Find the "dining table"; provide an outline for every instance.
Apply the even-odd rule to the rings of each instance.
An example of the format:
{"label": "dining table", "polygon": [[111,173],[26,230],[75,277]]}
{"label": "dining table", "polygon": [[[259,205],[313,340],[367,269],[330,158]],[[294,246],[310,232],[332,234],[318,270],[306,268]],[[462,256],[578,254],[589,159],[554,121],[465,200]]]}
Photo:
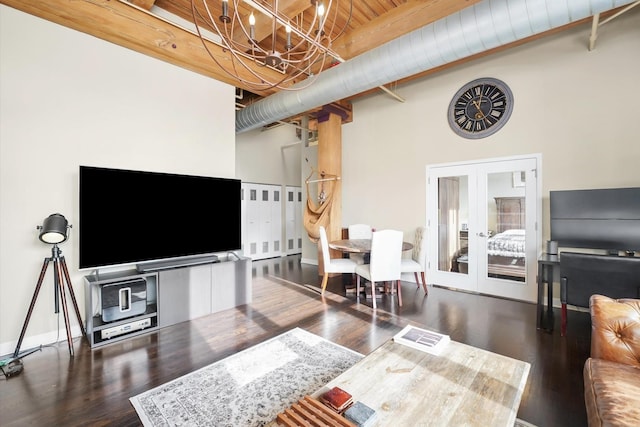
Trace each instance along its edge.
{"label": "dining table", "polygon": [[[342,239],[329,242],[329,248],[340,251],[346,253],[360,253],[367,254],[371,252],[371,239]],[[407,242],[403,242],[402,251],[407,251],[413,249],[413,243]]]}
{"label": "dining table", "polygon": [[[342,239],[329,242],[329,248],[340,251],[346,254],[351,253],[356,253],[365,254],[365,263],[368,263],[368,259],[371,252],[371,247],[372,239]],[[354,277],[352,277],[350,285],[345,284],[345,289],[347,293],[356,292],[356,285]],[[404,241],[403,240],[402,251],[412,250],[414,246],[413,243]],[[390,293],[396,293],[390,287],[388,291]]]}

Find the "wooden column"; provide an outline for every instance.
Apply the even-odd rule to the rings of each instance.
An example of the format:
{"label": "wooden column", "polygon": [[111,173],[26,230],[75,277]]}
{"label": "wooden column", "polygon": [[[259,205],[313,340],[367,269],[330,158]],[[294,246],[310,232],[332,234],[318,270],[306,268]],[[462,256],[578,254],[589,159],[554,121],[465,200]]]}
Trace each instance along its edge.
{"label": "wooden column", "polygon": [[[333,112],[326,112],[323,110],[318,116],[318,170],[341,177],[342,173],[342,135],[341,131],[342,119],[340,115]],[[326,228],[327,236],[329,241],[341,239],[341,235],[342,221],[341,217],[342,209],[342,182],[340,178],[333,184],[334,191],[332,204],[329,215],[331,221]],[[321,248],[318,243],[319,274],[323,276],[324,272]],[[331,251],[331,257],[340,257],[342,252],[336,251]]]}
{"label": "wooden column", "polygon": [[[341,117],[335,114],[328,114],[326,121],[322,121],[318,120],[318,170],[341,177],[342,173],[342,148]],[[330,224],[327,233],[330,240],[340,239],[342,223],[341,219],[342,207],[342,182],[340,178],[334,184],[334,191],[332,204],[330,212]]]}

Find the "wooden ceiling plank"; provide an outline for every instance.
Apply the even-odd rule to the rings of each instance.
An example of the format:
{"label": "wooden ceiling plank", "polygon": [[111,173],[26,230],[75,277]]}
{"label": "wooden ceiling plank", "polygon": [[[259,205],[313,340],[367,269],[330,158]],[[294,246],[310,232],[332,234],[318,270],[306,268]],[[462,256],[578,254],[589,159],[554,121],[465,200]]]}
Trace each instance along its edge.
{"label": "wooden ceiling plank", "polygon": [[364,3],[354,0],[351,8],[344,9],[345,18],[348,20],[350,12],[351,24],[351,28],[357,28],[363,25],[365,25],[370,21],[370,17],[367,13]]}
{"label": "wooden ceiling plank", "polygon": [[[257,90],[240,82],[222,70],[211,58],[203,46],[202,42],[195,34],[170,24],[161,19],[118,1],[100,0],[0,0],[1,3],[24,12],[96,37],[229,84],[262,95],[267,95],[278,91],[273,89]],[[232,56],[214,43],[207,43],[209,51],[222,64],[231,65]],[[273,80],[282,78],[281,73],[255,66],[259,73],[268,73]],[[249,72],[238,66],[236,71],[245,79],[256,80]]]}

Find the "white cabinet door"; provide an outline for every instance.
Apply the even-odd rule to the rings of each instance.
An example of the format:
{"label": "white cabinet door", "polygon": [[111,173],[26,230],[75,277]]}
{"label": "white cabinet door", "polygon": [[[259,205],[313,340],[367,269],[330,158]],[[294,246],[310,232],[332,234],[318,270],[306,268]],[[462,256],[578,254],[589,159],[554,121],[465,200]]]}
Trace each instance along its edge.
{"label": "white cabinet door", "polygon": [[270,190],[270,194],[271,228],[270,237],[271,241],[270,248],[270,257],[276,257],[281,255],[283,250],[282,245],[282,237],[283,233],[282,220],[282,214],[283,210],[282,206],[282,188],[279,186],[271,186]]}
{"label": "white cabinet door", "polygon": [[247,259],[243,259],[232,262],[222,262],[211,265],[212,272],[211,283],[211,313],[215,313],[245,304],[249,304],[252,302],[251,271],[251,261]]}
{"label": "white cabinet door", "polygon": [[260,259],[269,258],[272,251],[272,242],[271,235],[272,231],[271,220],[271,199],[272,195],[270,190],[270,186],[266,185],[259,185],[259,202],[257,206],[260,212],[259,214],[260,220],[260,232],[258,252]]}
{"label": "white cabinet door", "polygon": [[258,193],[260,185],[247,183],[243,183],[242,186],[244,190],[245,202],[245,221],[243,225],[244,232],[243,249],[244,256],[254,259],[258,259],[260,232],[260,214]]}
{"label": "white cabinet door", "polygon": [[299,254],[302,250],[302,230],[303,226],[302,221],[302,201],[301,203],[302,194],[301,187],[287,186],[286,189],[286,238],[285,242],[286,248],[286,254]]}
{"label": "white cabinet door", "polygon": [[306,231],[304,230],[303,217],[303,211],[302,188],[297,186],[295,198],[296,200],[295,216],[296,218],[296,242],[295,240],[296,252],[294,253],[301,254],[302,252],[302,240],[304,235],[306,235]]}
{"label": "white cabinet door", "polygon": [[[160,294],[158,311],[159,315],[159,326],[164,327],[206,315],[211,313],[211,265],[205,265],[186,268],[178,268],[159,272]],[[233,288],[233,283],[229,286]]]}
{"label": "white cabinet door", "polygon": [[283,250],[282,243],[283,228],[282,223],[282,214],[283,210],[281,186],[275,185],[248,183],[243,183],[244,197],[244,219],[243,228],[244,232],[243,245],[243,255],[255,260],[280,256]]}

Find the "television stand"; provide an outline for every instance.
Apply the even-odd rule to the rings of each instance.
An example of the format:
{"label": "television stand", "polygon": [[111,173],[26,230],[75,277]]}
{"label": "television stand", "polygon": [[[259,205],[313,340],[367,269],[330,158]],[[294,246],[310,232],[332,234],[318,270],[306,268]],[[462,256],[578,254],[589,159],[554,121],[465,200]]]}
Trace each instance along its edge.
{"label": "television stand", "polygon": [[[85,317],[87,336],[92,348],[155,331],[161,328],[246,304],[250,304],[252,300],[252,259],[231,253],[226,255],[191,258],[192,264],[176,264],[175,261],[170,265],[144,264],[145,272],[133,269],[102,274],[98,272],[85,277]],[[140,281],[146,282],[146,306],[144,311],[134,310],[133,296],[140,294],[134,286]],[[121,314],[114,317],[104,316],[106,310],[114,308],[109,312]],[[152,265],[157,269],[150,272]],[[134,308],[139,309],[141,304],[137,304]]]}
{"label": "television stand", "polygon": [[136,268],[139,273],[145,273],[153,271],[160,271],[178,268],[208,264],[220,262],[218,255],[207,255],[205,256],[201,256],[177,260],[170,260],[150,262],[148,263],[137,264]]}
{"label": "television stand", "polygon": [[[101,274],[95,273],[84,277],[85,289],[85,328],[88,340],[91,348],[97,347],[154,331],[159,328],[158,296],[159,273],[155,272],[145,273],[138,273],[134,269]],[[136,312],[133,308],[132,299],[125,297],[134,295],[130,291],[140,293],[140,289],[133,286],[138,283],[144,283],[144,299],[142,311]],[[124,315],[111,318],[103,315],[107,309]],[[130,303],[126,308],[121,305],[124,300]]]}

